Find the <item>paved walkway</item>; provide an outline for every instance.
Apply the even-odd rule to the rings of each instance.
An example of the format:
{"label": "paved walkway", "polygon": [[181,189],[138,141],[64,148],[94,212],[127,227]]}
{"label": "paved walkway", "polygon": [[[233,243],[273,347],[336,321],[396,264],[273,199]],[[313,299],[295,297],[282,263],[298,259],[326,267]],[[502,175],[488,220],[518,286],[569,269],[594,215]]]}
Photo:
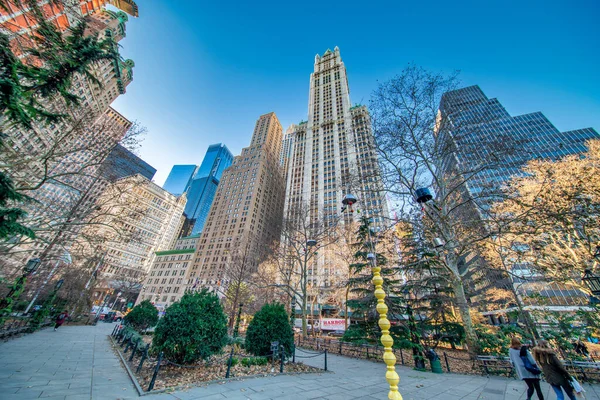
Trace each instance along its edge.
{"label": "paved walkway", "polygon": [[[114,326],[102,323],[95,327],[79,326],[75,327],[63,326],[55,333],[51,328],[0,344],[0,399],[34,399],[39,398],[68,400],[75,399],[110,400],[139,398],[125,371],[110,346],[107,336]],[[238,399],[387,399],[387,384],[384,379],[385,369],[384,364],[330,355],[328,361],[329,373],[259,378],[191,388],[181,391],[144,396],[147,400]],[[405,400],[453,399],[519,400],[524,399],[525,386],[523,382],[510,379],[448,374],[420,373],[406,367],[397,367],[401,377],[400,390]],[[600,400],[600,386],[585,385],[587,399]],[[549,386],[543,382],[542,386],[547,400],[554,400],[556,397]],[[321,367],[323,362],[321,357],[305,360],[311,364]]]}

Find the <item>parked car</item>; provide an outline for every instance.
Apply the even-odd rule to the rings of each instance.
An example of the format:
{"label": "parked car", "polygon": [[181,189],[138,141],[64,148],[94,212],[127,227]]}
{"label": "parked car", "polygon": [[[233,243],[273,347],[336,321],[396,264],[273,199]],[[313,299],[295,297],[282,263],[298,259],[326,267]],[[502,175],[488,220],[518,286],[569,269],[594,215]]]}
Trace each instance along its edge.
{"label": "parked car", "polygon": [[336,330],[331,332],[330,333],[329,331],[328,336],[333,337],[342,337],[344,335],[345,331],[343,330]]}

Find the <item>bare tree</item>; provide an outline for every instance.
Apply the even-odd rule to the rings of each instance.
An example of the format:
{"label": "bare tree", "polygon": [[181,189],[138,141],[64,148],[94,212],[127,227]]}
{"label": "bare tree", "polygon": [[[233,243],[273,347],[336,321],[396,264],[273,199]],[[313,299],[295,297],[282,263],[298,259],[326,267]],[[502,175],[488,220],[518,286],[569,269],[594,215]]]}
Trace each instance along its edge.
{"label": "bare tree", "polygon": [[[336,241],[337,221],[330,220],[326,223],[312,218],[314,214],[306,207],[299,207],[284,221],[280,246],[276,247],[273,257],[276,261],[279,277],[275,285],[300,304],[302,315],[302,329],[303,335],[307,335],[307,323],[308,307],[311,301],[311,288],[316,288],[319,283],[319,257],[326,257],[324,250]],[[313,289],[313,296],[317,295]],[[322,261],[321,265],[326,264]]]}
{"label": "bare tree", "polygon": [[[465,111],[463,104],[453,101],[452,96],[445,99],[455,107],[440,108],[443,96],[457,88],[458,82],[455,74],[447,76],[432,73],[411,65],[398,76],[381,84],[373,94],[370,107],[372,114],[375,141],[374,146],[380,159],[381,175],[385,186],[394,201],[408,209],[419,209],[423,216],[428,221],[425,235],[429,241],[439,237],[443,243],[440,254],[440,260],[452,283],[454,297],[466,332],[466,340],[471,351],[476,353],[478,344],[470,313],[471,308],[466,291],[465,276],[469,270],[468,260],[473,258],[478,243],[490,236],[487,210],[492,199],[501,199],[502,193],[492,181],[486,186],[483,172],[501,167],[500,162],[519,145],[501,130],[471,145],[486,157],[459,157],[470,150],[465,147],[469,137],[478,132],[485,120],[483,110],[476,108]],[[434,198],[426,197],[418,201],[432,200],[420,205],[416,203],[418,189],[429,188]],[[469,188],[476,183],[481,190],[474,191]],[[463,145],[459,150],[459,141]]]}

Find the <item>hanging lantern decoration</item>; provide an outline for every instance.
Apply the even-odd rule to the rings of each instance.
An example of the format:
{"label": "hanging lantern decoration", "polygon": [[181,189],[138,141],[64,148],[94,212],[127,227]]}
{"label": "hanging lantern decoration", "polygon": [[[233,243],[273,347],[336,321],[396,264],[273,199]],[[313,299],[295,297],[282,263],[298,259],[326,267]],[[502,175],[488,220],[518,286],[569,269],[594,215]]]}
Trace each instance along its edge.
{"label": "hanging lantern decoration", "polygon": [[416,190],[416,201],[419,203],[425,203],[433,199],[433,197],[429,189],[427,188],[420,188]]}
{"label": "hanging lantern decoration", "polygon": [[353,195],[352,194],[348,194],[346,195],[345,195],[342,201],[342,203],[344,206],[343,210],[345,210],[347,207],[351,214],[352,212],[353,214],[353,207],[351,206],[357,202],[357,198]]}

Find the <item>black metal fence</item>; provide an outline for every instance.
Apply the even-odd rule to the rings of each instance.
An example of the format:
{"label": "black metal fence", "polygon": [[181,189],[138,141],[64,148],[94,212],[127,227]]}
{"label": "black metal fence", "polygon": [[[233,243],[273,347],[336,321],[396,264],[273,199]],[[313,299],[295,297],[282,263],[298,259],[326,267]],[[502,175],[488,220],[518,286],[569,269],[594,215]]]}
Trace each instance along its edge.
{"label": "black metal fence", "polygon": [[[294,345],[291,354],[287,354],[282,347],[268,355],[264,356],[258,356],[248,355],[232,347],[230,353],[222,357],[212,359],[211,361],[202,365],[183,365],[172,361],[165,358],[162,352],[155,358],[150,357],[149,352],[150,344],[145,344],[140,336],[132,332],[128,332],[120,325],[116,325],[111,335],[116,343],[121,349],[125,360],[129,362],[131,367],[135,368],[135,371],[138,375],[143,369],[145,364],[153,365],[152,370],[152,375],[145,391],[149,392],[153,390],[162,367],[171,366],[188,369],[196,369],[205,368],[208,366],[221,366],[226,362],[227,368],[223,377],[226,379],[234,377],[232,369],[239,362],[245,362],[249,365],[267,365],[270,358],[272,367],[278,366],[279,373],[284,373],[286,362],[290,360],[295,364],[297,359],[303,359],[323,356],[323,369],[327,372],[327,351],[309,351],[302,349],[297,349]],[[134,365],[134,357],[138,357],[139,361]],[[127,358],[128,351],[130,356]]]}

